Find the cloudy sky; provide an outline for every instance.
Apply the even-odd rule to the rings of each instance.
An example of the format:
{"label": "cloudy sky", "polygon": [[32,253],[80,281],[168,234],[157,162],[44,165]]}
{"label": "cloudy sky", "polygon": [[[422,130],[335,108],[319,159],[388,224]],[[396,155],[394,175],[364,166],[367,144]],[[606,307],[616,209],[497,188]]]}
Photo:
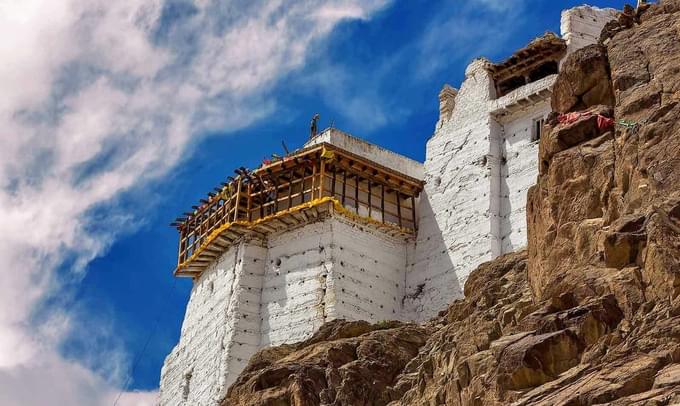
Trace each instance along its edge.
{"label": "cloudy sky", "polygon": [[[176,262],[176,234],[167,224],[241,165],[255,167],[267,154],[282,153],[281,141],[294,148],[305,142],[310,116],[321,113],[321,128],[330,124],[421,161],[424,157],[424,145],[437,119],[437,95],[444,82],[459,86],[466,63],[479,54],[498,61],[546,30],[559,32],[559,11],[580,1],[506,0],[292,0],[0,0],[0,256],[5,262],[0,291],[0,405],[114,405],[153,405],[163,358],[177,341],[191,282],[173,279],[171,272]],[[622,0],[593,0],[595,5],[621,7]]]}

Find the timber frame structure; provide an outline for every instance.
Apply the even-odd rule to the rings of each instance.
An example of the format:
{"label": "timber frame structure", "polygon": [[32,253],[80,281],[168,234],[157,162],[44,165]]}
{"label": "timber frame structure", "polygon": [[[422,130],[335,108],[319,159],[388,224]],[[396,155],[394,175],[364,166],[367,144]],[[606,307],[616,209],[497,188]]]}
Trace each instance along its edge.
{"label": "timber frame structure", "polygon": [[541,79],[549,75],[558,73],[560,60],[565,56],[567,47],[566,41],[555,34],[548,32],[541,37],[536,38],[525,47],[517,51],[505,61],[497,64],[492,64],[486,69],[493,75],[497,97],[501,97],[518,88],[527,84]]}
{"label": "timber frame structure", "polygon": [[179,232],[178,264],[174,276],[196,277],[234,242],[245,236],[262,238],[267,234],[285,230],[324,218],[334,212],[391,235],[414,239],[417,229],[417,199],[423,188],[423,182],[328,143],[320,143],[295,152],[281,159],[265,164],[252,172],[242,168],[235,172],[239,175],[207,195],[208,199],[201,199],[201,206],[192,206],[193,211],[185,213],[172,224]]}

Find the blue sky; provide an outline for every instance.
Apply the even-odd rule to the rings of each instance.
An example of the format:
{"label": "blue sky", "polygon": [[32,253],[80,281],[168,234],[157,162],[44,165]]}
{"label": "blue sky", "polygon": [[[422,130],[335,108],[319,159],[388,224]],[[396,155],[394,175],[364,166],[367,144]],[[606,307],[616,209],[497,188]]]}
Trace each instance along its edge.
{"label": "blue sky", "polygon": [[[126,0],[115,6],[101,0],[98,10],[74,1],[67,7],[37,1],[18,6],[0,5],[0,25],[8,26],[17,42],[6,48],[16,63],[0,69],[1,87],[11,90],[0,110],[5,150],[0,156],[0,208],[10,214],[3,224],[9,269],[23,275],[7,281],[0,304],[15,306],[16,312],[0,315],[0,391],[15,390],[0,401],[39,404],[41,398],[16,385],[17,375],[34,384],[56,378],[42,371],[67,365],[70,372],[57,375],[59,380],[73,380],[50,396],[64,396],[64,403],[107,404],[126,382],[128,399],[157,390],[161,363],[177,341],[191,282],[171,277],[176,260],[177,234],[167,225],[241,165],[256,167],[265,155],[282,152],[282,140],[292,149],[306,141],[310,116],[321,113],[321,128],[329,124],[422,162],[438,113],[438,93],[445,82],[459,87],[467,62],[480,55],[497,62],[545,31],[559,32],[559,10],[581,4],[573,1],[471,0],[466,2],[429,0],[393,1],[276,2],[160,0],[153,2]],[[622,1],[596,0],[591,5],[622,8]],[[151,330],[148,348],[140,353]],[[136,370],[131,366],[141,353]]]}

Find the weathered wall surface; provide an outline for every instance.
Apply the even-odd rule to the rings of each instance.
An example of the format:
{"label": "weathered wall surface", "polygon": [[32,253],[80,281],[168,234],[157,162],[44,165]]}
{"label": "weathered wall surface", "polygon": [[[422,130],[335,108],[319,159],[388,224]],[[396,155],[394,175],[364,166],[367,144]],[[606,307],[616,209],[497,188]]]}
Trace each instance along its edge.
{"label": "weathered wall surface", "polygon": [[[526,246],[526,193],[536,180],[537,142],[531,139],[534,129],[534,120],[546,116],[551,109],[544,91],[553,87],[555,74],[521,87],[496,100],[493,81],[484,68],[485,60],[476,60],[470,64],[460,91],[448,90],[440,95],[440,111],[447,114],[438,121],[434,136],[428,141],[425,165],[425,190],[420,200],[419,231],[414,261],[410,264],[407,280],[404,317],[420,321],[432,317],[453,299],[462,296],[462,288],[470,271],[483,262]],[[583,6],[562,12],[561,31],[570,52],[598,41],[603,25],[615,17],[615,10]],[[513,113],[497,119],[495,113],[502,110]]]}
{"label": "weathered wall surface", "polygon": [[161,375],[161,405],[216,405],[256,351],[267,346],[298,342],[310,337],[324,322],[337,318],[376,321],[400,318],[408,254],[413,252],[413,243],[375,231],[341,216],[335,216],[312,224],[268,236],[266,241],[240,243],[227,251],[195,281],[187,308],[179,343],[166,359]]}
{"label": "weathered wall surface", "polygon": [[[402,299],[404,295],[405,277],[409,251],[412,253],[412,244],[366,228],[337,217],[332,223],[333,235],[331,283],[333,287],[335,316],[352,320],[365,320],[373,322],[384,320],[392,320],[401,318]],[[327,307],[330,300],[326,300]]]}
{"label": "weathered wall surface", "polygon": [[425,189],[420,201],[420,218],[415,260],[409,270],[406,282],[405,317],[417,320],[427,319],[446,306],[453,297],[461,296],[463,283],[467,274],[475,265],[492,258],[492,250],[496,249],[496,242],[491,240],[489,215],[491,174],[487,165],[490,148],[489,138],[495,126],[488,112],[488,102],[496,96],[490,75],[484,68],[487,62],[481,59],[473,62],[466,70],[466,79],[456,97],[455,104],[450,120],[441,122],[434,135],[427,143]]}
{"label": "weathered wall surface", "polygon": [[179,342],[167,358],[161,372],[160,401],[161,405],[207,405],[216,403],[259,347],[259,314],[260,292],[264,270],[263,258],[266,252],[257,242],[242,242],[227,251],[195,281],[187,308]]}
{"label": "weathered wall surface", "polygon": [[535,133],[535,121],[546,117],[551,110],[549,100],[545,100],[532,106],[520,115],[512,118],[502,125],[503,129],[502,144],[502,155],[506,157],[505,165],[501,165],[500,180],[500,214],[499,212],[501,254],[516,251],[526,246],[527,239],[526,218],[526,198],[528,189],[536,182],[537,166],[538,140],[531,140]]}
{"label": "weathered wall surface", "polygon": [[262,295],[262,346],[277,345],[288,342],[296,342],[308,337],[324,322],[324,306],[321,304],[325,295],[325,279],[328,274],[328,268],[331,264],[328,248],[332,241],[332,229],[330,221],[323,221],[276,235],[270,236],[268,240],[268,257]]}
{"label": "weathered wall surface", "polygon": [[561,25],[560,27],[562,36],[567,42],[567,49],[569,53],[598,41],[603,27],[608,21],[616,19],[617,10],[610,8],[600,8],[588,6],[581,6],[563,11],[561,17]]}

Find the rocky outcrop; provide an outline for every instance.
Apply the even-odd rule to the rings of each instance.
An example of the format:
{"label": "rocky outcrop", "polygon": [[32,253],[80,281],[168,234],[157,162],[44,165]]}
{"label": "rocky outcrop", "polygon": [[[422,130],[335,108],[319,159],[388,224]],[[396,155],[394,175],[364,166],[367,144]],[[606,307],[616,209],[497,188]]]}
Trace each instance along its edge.
{"label": "rocky outcrop", "polygon": [[373,325],[363,321],[351,322],[336,320],[326,324],[310,339],[301,343],[264,349],[257,353],[235,383],[231,387],[223,404],[244,406],[267,405],[285,405],[308,406],[324,404],[329,405],[375,405],[386,404],[390,398],[390,387],[408,362],[416,356],[419,350],[425,344],[431,328],[396,322],[389,322]]}
{"label": "rocky outcrop", "polygon": [[680,405],[680,1],[664,1],[655,5],[628,12],[605,29],[602,45],[585,48],[569,57],[552,98],[554,109],[539,147],[540,176],[528,195],[527,218],[529,234],[527,251],[507,255],[480,266],[465,283],[465,299],[455,302],[440,316],[422,326],[395,323],[371,326],[366,323],[332,322],[306,343],[263,350],[256,356],[226,396],[223,405],[597,405]]}

